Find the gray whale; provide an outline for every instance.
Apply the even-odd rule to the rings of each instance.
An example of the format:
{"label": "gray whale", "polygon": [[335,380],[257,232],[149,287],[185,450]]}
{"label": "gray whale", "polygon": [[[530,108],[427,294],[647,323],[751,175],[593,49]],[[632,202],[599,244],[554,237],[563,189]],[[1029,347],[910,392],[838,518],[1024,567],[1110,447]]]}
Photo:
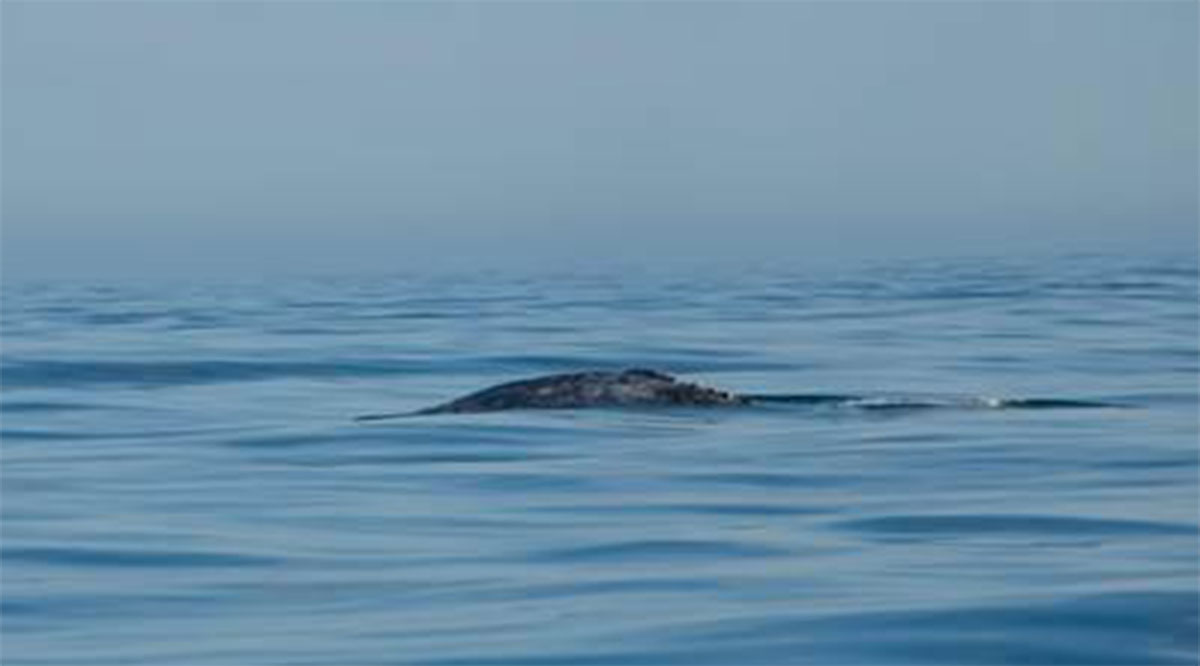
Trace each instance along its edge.
{"label": "gray whale", "polygon": [[871,397],[829,394],[740,394],[680,380],[668,374],[650,369],[635,368],[618,371],[592,371],[549,375],[500,384],[445,403],[416,411],[358,416],[357,421],[368,421],[409,416],[477,413],[524,409],[612,408],[685,406],[698,407],[725,407],[772,403],[788,403],[806,405],[839,405],[875,410],[907,410],[940,407],[1006,409],[1085,408],[1118,407],[1107,403],[1065,399],[939,398],[892,396]]}
{"label": "gray whale", "polygon": [[361,416],[356,420],[372,420],[410,415],[455,414],[487,412],[518,409],[553,409],[599,407],[672,406],[723,406],[749,404],[748,397],[694,383],[681,381],[670,375],[653,370],[636,368],[619,371],[593,371],[550,375],[496,385],[449,402],[412,412]]}

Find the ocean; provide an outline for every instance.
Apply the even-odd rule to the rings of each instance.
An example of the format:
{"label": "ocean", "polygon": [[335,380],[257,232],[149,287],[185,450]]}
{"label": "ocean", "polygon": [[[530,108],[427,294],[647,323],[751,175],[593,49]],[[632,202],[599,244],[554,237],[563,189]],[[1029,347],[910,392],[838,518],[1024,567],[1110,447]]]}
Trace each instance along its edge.
{"label": "ocean", "polygon": [[[1198,659],[1197,269],[1195,256],[1064,255],[1050,259],[964,259],[864,264],[840,270],[775,265],[747,271],[413,274],[135,281],[6,280],[3,293],[2,662],[7,666],[488,666],[1196,664]],[[553,410],[434,416],[360,423],[355,415],[422,408],[492,384],[545,373],[643,366],[746,393],[829,393],[877,396],[863,403],[710,409]],[[1112,406],[1090,409],[963,408],[960,399],[1087,400]]]}

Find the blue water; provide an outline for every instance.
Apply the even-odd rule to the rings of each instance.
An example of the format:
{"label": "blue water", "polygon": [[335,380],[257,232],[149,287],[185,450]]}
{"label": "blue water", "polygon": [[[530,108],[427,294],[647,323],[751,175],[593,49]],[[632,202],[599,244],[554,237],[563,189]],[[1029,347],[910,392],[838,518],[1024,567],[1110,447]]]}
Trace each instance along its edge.
{"label": "blue water", "polygon": [[[1197,276],[1194,258],[1066,256],[1053,261],[952,261],[866,266],[840,271],[775,268],[737,274],[387,276],[137,283],[7,282],[3,302],[3,663],[7,666],[607,665],[964,664],[1195,664],[1197,660]],[[951,399],[945,408],[899,409],[774,405],[757,409],[529,411],[354,423],[356,414],[417,409],[496,382],[547,372],[646,365],[735,390],[757,393],[820,392]],[[977,409],[952,406],[962,397],[1081,399],[1123,405],[1098,409]]]}

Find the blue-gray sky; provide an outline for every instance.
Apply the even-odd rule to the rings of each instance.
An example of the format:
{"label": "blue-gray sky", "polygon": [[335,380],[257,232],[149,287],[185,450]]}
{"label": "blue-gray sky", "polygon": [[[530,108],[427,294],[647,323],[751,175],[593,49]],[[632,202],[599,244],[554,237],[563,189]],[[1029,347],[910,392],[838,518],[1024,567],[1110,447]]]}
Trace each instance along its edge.
{"label": "blue-gray sky", "polygon": [[1195,247],[1197,206],[1197,5],[1192,2],[490,2],[5,2],[3,10],[3,256],[6,273],[233,265],[388,268],[666,261],[805,262],[864,256]]}

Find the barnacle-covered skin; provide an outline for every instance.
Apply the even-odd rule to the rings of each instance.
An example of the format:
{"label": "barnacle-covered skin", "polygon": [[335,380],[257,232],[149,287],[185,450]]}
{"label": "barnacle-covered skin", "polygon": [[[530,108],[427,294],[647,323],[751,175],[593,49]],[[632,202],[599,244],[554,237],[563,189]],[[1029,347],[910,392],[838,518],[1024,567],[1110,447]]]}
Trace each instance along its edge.
{"label": "barnacle-covered skin", "polygon": [[598,407],[663,406],[711,406],[748,404],[748,399],[732,393],[688,382],[682,382],[667,374],[647,369],[630,369],[617,372],[597,371],[551,375],[497,385],[444,404],[421,410],[417,414],[471,413],[519,409],[542,409]]}

